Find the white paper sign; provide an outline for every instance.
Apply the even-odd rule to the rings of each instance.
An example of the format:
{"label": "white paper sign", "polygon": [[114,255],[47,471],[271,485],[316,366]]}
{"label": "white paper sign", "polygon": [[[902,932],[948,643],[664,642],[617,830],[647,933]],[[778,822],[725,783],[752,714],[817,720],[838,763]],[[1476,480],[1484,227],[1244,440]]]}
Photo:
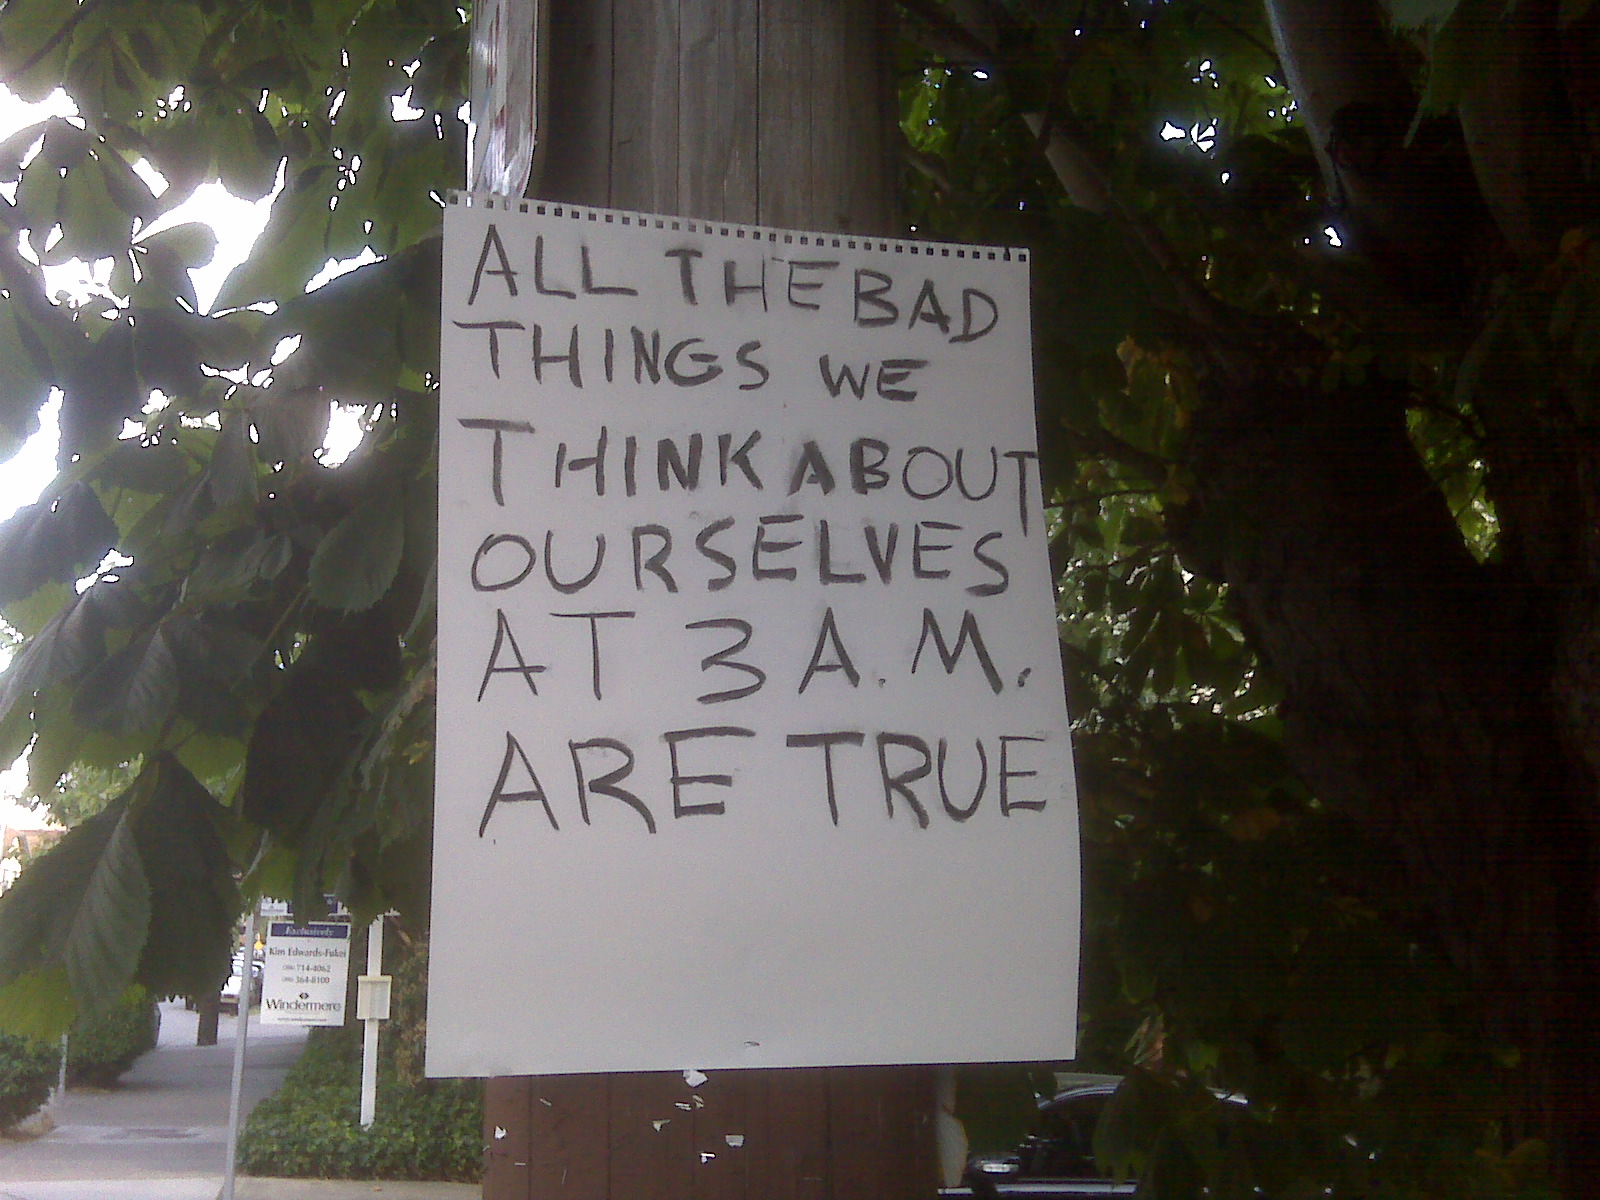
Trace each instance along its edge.
{"label": "white paper sign", "polygon": [[286,920],[270,920],[266,937],[261,1020],[265,1023],[311,1026],[338,1026],[344,1024],[351,931],[349,919],[301,923]]}
{"label": "white paper sign", "polygon": [[437,789],[428,1072],[466,1075],[1063,1058],[1074,1052],[1078,919],[1077,813],[1033,426],[1028,276],[1024,252],[796,233],[466,196],[446,209],[441,420]]}

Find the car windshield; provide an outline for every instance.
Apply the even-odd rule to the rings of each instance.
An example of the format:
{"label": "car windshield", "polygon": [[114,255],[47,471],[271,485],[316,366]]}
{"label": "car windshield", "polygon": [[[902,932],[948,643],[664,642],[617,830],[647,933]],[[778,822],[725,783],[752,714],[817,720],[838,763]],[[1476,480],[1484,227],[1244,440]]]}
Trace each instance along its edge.
{"label": "car windshield", "polygon": [[1104,1093],[1092,1093],[1059,1098],[1042,1112],[1039,1133],[1029,1141],[1022,1163],[1022,1174],[1026,1176],[1049,1177],[1101,1177],[1093,1156],[1093,1136],[1101,1113],[1110,1097]]}

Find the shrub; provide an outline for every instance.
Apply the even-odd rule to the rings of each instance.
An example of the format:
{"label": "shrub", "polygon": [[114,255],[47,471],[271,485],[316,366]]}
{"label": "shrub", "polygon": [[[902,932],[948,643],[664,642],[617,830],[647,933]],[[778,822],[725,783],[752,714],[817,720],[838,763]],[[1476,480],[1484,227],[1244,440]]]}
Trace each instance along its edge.
{"label": "shrub", "polygon": [[80,1019],[71,1027],[68,1037],[68,1083],[74,1085],[111,1086],[143,1054],[155,1046],[159,1030],[159,1008],[141,987],[130,989],[116,1004],[102,1013]]}
{"label": "shrub", "polygon": [[57,1050],[36,1039],[0,1033],[0,1131],[9,1129],[33,1114],[46,1102],[55,1079],[59,1062]]}
{"label": "shrub", "polygon": [[380,1043],[377,1115],[371,1129],[359,1125],[361,1034],[359,1025],[312,1030],[305,1050],[278,1091],[255,1107],[240,1138],[238,1164],[244,1172],[293,1177],[477,1182],[482,1170],[482,1084],[476,1080],[429,1080],[420,1075],[418,1050],[423,1036],[427,957],[425,945],[417,944],[405,951],[393,973],[392,1019],[384,1024]]}

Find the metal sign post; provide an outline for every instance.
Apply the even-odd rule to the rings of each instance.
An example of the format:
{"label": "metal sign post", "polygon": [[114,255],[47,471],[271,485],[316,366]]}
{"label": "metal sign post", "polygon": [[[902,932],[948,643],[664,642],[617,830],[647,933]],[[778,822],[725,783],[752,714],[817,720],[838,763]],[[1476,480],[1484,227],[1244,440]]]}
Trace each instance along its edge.
{"label": "metal sign post", "polygon": [[243,1075],[248,1034],[254,942],[258,906],[253,904],[248,911],[241,945],[243,960],[231,1083],[229,1116],[226,1145],[226,1157],[223,1188],[219,1200],[234,1200],[236,1161],[241,1105]]}

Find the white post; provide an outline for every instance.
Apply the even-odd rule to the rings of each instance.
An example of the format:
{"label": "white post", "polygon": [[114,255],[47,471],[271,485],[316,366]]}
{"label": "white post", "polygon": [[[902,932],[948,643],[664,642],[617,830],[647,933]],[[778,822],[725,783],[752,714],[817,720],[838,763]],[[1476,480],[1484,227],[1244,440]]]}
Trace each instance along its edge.
{"label": "white post", "polygon": [[224,1181],[219,1200],[235,1200],[235,1163],[238,1139],[243,1077],[248,1030],[250,1001],[253,987],[253,963],[255,932],[258,902],[248,910],[242,942],[242,965],[232,1072]]}
{"label": "white post", "polygon": [[953,1066],[940,1066],[935,1070],[937,1106],[935,1118],[935,1143],[944,1187],[955,1187],[961,1184],[969,1149],[969,1143],[964,1125],[957,1117],[957,1078]]}
{"label": "white post", "polygon": [[62,1032],[60,1039],[60,1049],[57,1084],[55,1094],[52,1099],[55,1103],[64,1099],[67,1086],[67,1081],[69,1050],[69,1036],[68,1032]]}
{"label": "white post", "polygon": [[[368,1011],[364,1013],[364,1023],[360,1112],[360,1123],[363,1128],[370,1127],[375,1121],[378,1063],[378,1050],[380,1019]],[[382,975],[382,950],[384,917],[380,914],[369,926],[365,975],[369,980]]]}

